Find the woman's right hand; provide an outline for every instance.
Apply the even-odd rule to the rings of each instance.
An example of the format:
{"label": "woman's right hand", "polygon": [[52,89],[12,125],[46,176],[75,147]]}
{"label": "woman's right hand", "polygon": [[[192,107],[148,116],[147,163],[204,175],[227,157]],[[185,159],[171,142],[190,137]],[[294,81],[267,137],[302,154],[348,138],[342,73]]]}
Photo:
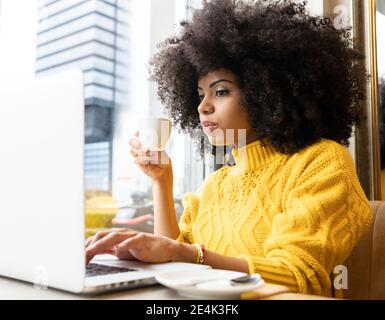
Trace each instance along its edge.
{"label": "woman's right hand", "polygon": [[172,169],[171,160],[168,155],[165,151],[153,151],[145,150],[142,145],[139,139],[139,134],[137,130],[134,137],[129,141],[130,147],[130,153],[134,159],[134,163],[148,176],[154,180],[157,180],[166,175],[172,175]]}

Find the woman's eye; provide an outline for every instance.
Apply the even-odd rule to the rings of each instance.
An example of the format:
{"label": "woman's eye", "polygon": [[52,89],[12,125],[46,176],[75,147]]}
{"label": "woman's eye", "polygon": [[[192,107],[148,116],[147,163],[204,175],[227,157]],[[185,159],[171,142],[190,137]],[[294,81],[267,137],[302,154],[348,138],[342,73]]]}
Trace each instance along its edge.
{"label": "woman's eye", "polygon": [[[225,96],[231,91],[229,90],[219,90],[215,92],[215,95],[219,97]],[[204,95],[198,95],[200,101],[202,101],[204,99]]]}
{"label": "woman's eye", "polygon": [[216,96],[220,96],[219,97],[227,95],[229,92],[229,90],[220,90],[216,91]]}

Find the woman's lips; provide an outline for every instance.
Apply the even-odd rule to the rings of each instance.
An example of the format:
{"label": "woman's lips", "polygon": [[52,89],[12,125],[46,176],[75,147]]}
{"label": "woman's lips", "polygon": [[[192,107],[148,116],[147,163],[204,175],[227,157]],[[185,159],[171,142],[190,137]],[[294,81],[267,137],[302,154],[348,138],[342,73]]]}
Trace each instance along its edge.
{"label": "woman's lips", "polygon": [[218,125],[213,125],[215,126],[204,126],[203,129],[206,133],[211,133],[216,129],[218,128]]}
{"label": "woman's lips", "polygon": [[206,133],[211,133],[216,129],[218,128],[218,124],[214,122],[208,121],[203,121],[202,120],[201,125],[203,129]]}

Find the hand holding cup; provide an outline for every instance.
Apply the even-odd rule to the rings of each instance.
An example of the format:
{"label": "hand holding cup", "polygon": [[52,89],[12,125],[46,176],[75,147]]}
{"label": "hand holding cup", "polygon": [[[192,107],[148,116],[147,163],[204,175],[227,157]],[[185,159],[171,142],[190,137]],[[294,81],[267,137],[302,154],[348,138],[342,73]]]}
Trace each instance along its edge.
{"label": "hand holding cup", "polygon": [[156,180],[163,176],[166,172],[172,174],[172,168],[171,161],[167,153],[163,150],[169,138],[171,130],[171,121],[163,118],[149,118],[141,122],[141,129],[135,132],[135,136],[129,141],[131,154],[134,159],[134,163],[148,176],[155,180]]}

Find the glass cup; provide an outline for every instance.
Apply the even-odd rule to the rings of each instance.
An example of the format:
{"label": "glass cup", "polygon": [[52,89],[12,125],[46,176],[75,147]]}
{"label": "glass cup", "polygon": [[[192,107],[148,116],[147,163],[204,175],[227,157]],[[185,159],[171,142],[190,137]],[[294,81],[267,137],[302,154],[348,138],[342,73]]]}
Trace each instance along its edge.
{"label": "glass cup", "polygon": [[141,118],[139,121],[139,139],[141,142],[144,149],[152,151],[162,151],[167,143],[170,137],[171,132],[172,124],[171,120],[166,118],[160,117],[151,117],[149,118]]}

